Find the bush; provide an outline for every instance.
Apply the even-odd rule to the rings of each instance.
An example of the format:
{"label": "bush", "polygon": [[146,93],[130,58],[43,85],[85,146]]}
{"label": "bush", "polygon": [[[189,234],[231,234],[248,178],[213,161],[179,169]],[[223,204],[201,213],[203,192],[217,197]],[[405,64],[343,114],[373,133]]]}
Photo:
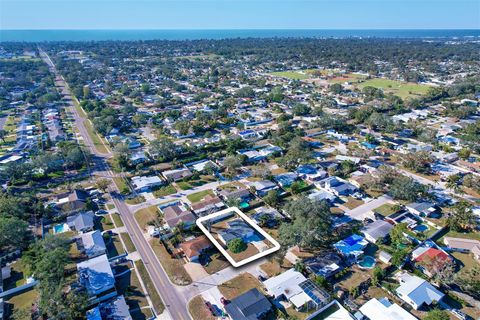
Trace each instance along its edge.
{"label": "bush", "polygon": [[230,251],[234,253],[239,253],[245,250],[246,250],[247,246],[245,242],[242,239],[238,238],[237,238],[230,241],[227,246]]}

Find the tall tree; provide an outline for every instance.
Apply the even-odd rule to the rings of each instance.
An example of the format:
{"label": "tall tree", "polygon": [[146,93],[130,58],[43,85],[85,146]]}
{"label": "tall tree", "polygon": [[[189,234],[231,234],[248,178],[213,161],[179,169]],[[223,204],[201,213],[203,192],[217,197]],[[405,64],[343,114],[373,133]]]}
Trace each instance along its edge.
{"label": "tall tree", "polygon": [[313,249],[328,246],[333,239],[331,214],[330,209],[327,203],[323,201],[319,202],[305,197],[289,202],[284,209],[292,219],[292,223],[283,223],[279,229],[279,236],[282,244],[288,247],[296,245],[304,249]]}

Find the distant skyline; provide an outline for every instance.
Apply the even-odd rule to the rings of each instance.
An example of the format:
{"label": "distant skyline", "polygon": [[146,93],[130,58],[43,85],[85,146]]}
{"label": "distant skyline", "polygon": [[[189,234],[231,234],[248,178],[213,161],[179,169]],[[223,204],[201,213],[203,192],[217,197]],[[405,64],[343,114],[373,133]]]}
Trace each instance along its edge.
{"label": "distant skyline", "polygon": [[0,0],[0,29],[21,29],[25,30],[46,29],[225,29],[480,29],[480,1],[476,0]]}

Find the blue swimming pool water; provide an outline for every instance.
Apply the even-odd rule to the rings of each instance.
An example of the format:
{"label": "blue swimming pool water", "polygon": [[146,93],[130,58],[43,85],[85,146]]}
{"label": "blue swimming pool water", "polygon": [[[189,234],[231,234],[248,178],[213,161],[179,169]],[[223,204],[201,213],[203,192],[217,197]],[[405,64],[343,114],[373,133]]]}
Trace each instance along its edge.
{"label": "blue swimming pool water", "polygon": [[419,225],[418,225],[412,229],[416,232],[424,232],[428,230],[429,228],[429,227],[423,224]]}
{"label": "blue swimming pool water", "polygon": [[59,225],[55,225],[54,227],[54,231],[55,235],[57,233],[61,233],[66,231],[65,228],[65,224],[57,224]]}
{"label": "blue swimming pool water", "polygon": [[376,262],[375,263],[375,258],[371,256],[364,256],[362,260],[358,262],[358,265],[362,268],[369,269],[373,268]]}
{"label": "blue swimming pool water", "polygon": [[249,203],[247,202],[241,202],[240,205],[241,208],[248,208],[249,207]]}

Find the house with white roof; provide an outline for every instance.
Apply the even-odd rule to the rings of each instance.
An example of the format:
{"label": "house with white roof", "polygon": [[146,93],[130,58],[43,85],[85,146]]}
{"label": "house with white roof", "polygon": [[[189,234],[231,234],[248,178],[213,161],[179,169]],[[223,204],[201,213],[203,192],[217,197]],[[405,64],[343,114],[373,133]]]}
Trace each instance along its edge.
{"label": "house with white roof", "polygon": [[401,307],[395,303],[391,303],[386,297],[379,299],[373,298],[367,302],[359,309],[362,314],[367,317],[371,320],[382,320],[386,319],[393,320],[416,320],[417,318]]}
{"label": "house with white roof", "polygon": [[155,175],[156,176],[136,176],[131,179],[133,187],[136,192],[142,192],[151,190],[153,188],[160,186],[164,184],[164,181],[159,177]]}
{"label": "house with white roof", "polygon": [[396,290],[397,295],[404,301],[410,305],[416,310],[420,308],[424,305],[430,305],[435,302],[442,300],[445,295],[437,289],[427,281],[423,279],[405,272],[400,274],[398,278],[400,285]]}
{"label": "house with white roof", "polygon": [[264,284],[269,294],[275,297],[275,299],[289,301],[297,310],[308,309],[317,309],[322,307],[328,303],[330,299],[330,295],[315,285],[311,280],[306,278],[304,275],[292,268],[285,272],[275,277],[273,277],[265,281]]}
{"label": "house with white roof", "polygon": [[106,253],[106,246],[102,234],[98,229],[94,231],[88,232],[80,235],[76,242],[78,250],[84,254],[89,258],[92,258]]}

